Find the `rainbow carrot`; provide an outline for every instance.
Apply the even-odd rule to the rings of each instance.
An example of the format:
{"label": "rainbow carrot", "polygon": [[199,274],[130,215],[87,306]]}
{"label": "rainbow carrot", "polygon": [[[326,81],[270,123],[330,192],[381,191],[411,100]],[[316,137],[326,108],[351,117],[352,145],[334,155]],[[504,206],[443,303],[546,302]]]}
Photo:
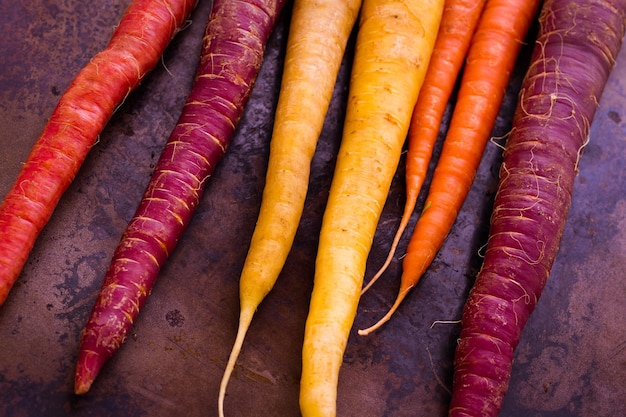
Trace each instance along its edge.
{"label": "rainbow carrot", "polygon": [[443,9],[444,0],[398,0],[394,1],[364,0],[358,28],[343,135],[321,228],[315,268],[314,285],[305,330],[302,356],[303,362],[300,389],[300,408],[304,417],[335,416],[338,378],[347,341],[353,324],[362,287],[366,263],[376,228],[396,170],[408,131],[411,114],[424,79],[433,48]]}
{"label": "rainbow carrot", "polygon": [[363,289],[362,293],[366,292],[382,275],[393,259],[397,247],[415,209],[420,191],[426,177],[433,150],[438,137],[444,113],[463,65],[471,40],[485,4],[485,0],[448,0],[445,4],[441,23],[428,70],[413,113],[409,129],[405,172],[406,192],[406,199],[401,221],[393,240],[388,256],[384,263]]}
{"label": "rainbow carrot", "polygon": [[240,278],[240,317],[237,335],[221,382],[218,400],[219,415],[224,416],[224,398],[228,382],[243,344],[245,335],[251,323],[257,308],[274,285],[283,267],[295,237],[304,206],[310,174],[310,166],[330,102],[346,46],[360,9],[361,0],[296,0],[293,7],[282,81],[272,135],[265,188],[258,218]]}
{"label": "rainbow carrot", "polygon": [[437,164],[423,210],[410,239],[403,265],[403,271],[397,298],[386,315],[371,327],[358,332],[362,335],[367,335],[388,321],[430,265],[453,225],[472,184],[486,145],[492,131],[513,69],[525,37],[536,15],[540,0],[488,0],[470,46],[457,101],[439,160]]}
{"label": "rainbow carrot", "polygon": [[496,417],[500,412],[512,371],[513,357],[524,328],[542,293],[557,255],[571,201],[578,164],[601,96],[626,32],[626,0],[546,0],[539,17],[540,26],[529,68],[523,80],[510,134],[505,146],[484,261],[463,310],[460,335],[455,355],[452,394],[449,417]]}
{"label": "rainbow carrot", "polygon": [[214,0],[203,40],[201,54],[194,85],[188,96],[179,119],[168,140],[137,210],[127,227],[114,254],[97,299],[82,334],[75,378],[75,392],[80,395],[87,392],[106,361],[120,348],[147,298],[163,264],[172,252],[187,226],[199,202],[206,182],[225,152],[238,124],[261,66],[267,41],[286,0]]}

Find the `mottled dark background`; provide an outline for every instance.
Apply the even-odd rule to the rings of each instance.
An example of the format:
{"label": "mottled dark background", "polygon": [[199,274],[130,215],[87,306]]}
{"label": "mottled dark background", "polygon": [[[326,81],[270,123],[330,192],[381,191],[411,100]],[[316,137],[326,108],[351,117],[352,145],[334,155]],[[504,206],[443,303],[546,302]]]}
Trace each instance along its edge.
{"label": "mottled dark background", "polygon": [[[113,116],[40,237],[21,276],[0,313],[0,417],[79,416],[216,416],[218,385],[235,335],[238,312],[238,278],[256,218],[264,179],[276,94],[279,86],[289,10],[285,14],[269,44],[266,61],[237,134],[210,182],[192,223],[164,269],[125,346],[111,359],[86,397],[71,394],[79,334],[87,318],[112,253],[143,192],[162,147],[177,118],[192,79],[210,1],[201,1],[188,27],[173,40],[162,61]],[[581,165],[565,236],[547,288],[526,329],[517,353],[513,377],[502,415],[507,417],[626,416],[626,286],[623,279],[626,266],[626,48],[621,54],[601,102]],[[423,279],[386,328],[368,337],[351,336],[340,378],[338,406],[339,416],[445,416],[450,394],[453,354],[461,307],[481,262],[479,253],[485,242],[501,149],[490,143],[473,188],[448,240]],[[20,2],[0,1],[0,197],[5,194],[63,90],[88,59],[106,44],[128,1],[35,0]],[[317,238],[340,137],[349,69],[345,64],[313,165],[309,195],[296,241],[280,279],[257,313],[229,388],[226,406],[228,416],[297,417],[300,351],[312,280]],[[369,277],[383,261],[402,209],[404,184],[402,159],[371,253]],[[396,259],[386,275],[361,301],[355,328],[369,325],[387,310],[398,286],[400,265]],[[507,134],[518,88],[528,58],[529,44],[519,62],[493,136]]]}

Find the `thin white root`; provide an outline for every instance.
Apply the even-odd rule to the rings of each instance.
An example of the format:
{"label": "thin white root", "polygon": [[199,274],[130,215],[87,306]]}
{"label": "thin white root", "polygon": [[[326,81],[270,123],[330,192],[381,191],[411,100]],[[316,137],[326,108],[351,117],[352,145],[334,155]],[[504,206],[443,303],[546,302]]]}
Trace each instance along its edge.
{"label": "thin white root", "polygon": [[219,417],[224,417],[224,402],[226,391],[226,389],[232,373],[235,367],[237,359],[241,350],[247,331],[251,323],[254,313],[254,309],[250,311],[246,309],[241,311],[237,335],[231,352],[220,384],[218,400],[218,409]]}
{"label": "thin white root", "polygon": [[413,211],[415,205],[414,203],[406,206],[399,226],[394,237],[390,250],[386,259],[384,263],[381,267],[377,272],[362,290],[361,295],[363,295],[382,275],[390,264],[394,256],[398,246],[399,242],[402,237],[407,226],[410,218],[410,216]]}
{"label": "thin white root", "polygon": [[461,323],[461,322],[460,318],[459,320],[436,320],[432,322],[430,328],[432,329],[435,325],[440,324],[457,324]]}
{"label": "thin white root", "polygon": [[502,150],[505,150],[505,145],[504,145],[498,142],[501,141],[506,143],[506,142],[512,131],[512,130],[499,137],[495,136],[493,136],[488,140]]}
{"label": "thin white root", "polygon": [[439,385],[450,395],[452,395],[452,392],[450,388],[445,385],[443,381],[440,377],[435,370],[435,368],[432,356],[427,346],[426,345],[426,350],[428,354],[430,363],[431,365],[431,369],[436,380]]}

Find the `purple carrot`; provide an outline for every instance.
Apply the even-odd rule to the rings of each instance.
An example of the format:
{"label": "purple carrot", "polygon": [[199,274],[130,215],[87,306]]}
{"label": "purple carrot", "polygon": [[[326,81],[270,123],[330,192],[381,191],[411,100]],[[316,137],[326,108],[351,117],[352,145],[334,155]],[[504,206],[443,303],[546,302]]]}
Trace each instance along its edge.
{"label": "purple carrot", "polygon": [[449,413],[450,417],[472,416],[491,417],[498,415],[510,380],[514,352],[528,318],[534,309],[548,278],[559,247],[571,201],[574,181],[581,153],[588,139],[590,126],[601,95],[623,40],[626,22],[626,0],[546,0],[539,18],[540,26],[530,65],[522,85],[510,135],[506,144],[484,261],[464,308],[461,331],[454,362],[453,390]]}
{"label": "purple carrot", "polygon": [[199,203],[205,183],[224,154],[237,126],[262,63],[265,47],[286,0],[214,0],[203,40],[200,61],[193,86],[178,121],[167,142],[136,212],[126,229],[114,254],[95,305],[82,333],[75,379],[75,392],[82,395],[88,391],[104,364],[121,346],[152,288],[160,269],[175,247]]}

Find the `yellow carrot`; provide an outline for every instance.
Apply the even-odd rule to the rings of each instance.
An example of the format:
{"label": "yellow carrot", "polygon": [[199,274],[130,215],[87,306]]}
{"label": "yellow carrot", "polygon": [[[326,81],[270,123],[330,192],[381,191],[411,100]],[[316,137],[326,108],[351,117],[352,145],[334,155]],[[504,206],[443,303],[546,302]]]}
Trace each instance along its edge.
{"label": "yellow carrot", "polygon": [[292,245],[302,213],[307,192],[312,158],[323,126],[347,43],[357,18],[362,0],[295,0],[293,7],[282,81],[276,112],[265,185],[260,211],[240,279],[240,313],[238,333],[221,382],[218,403],[219,415],[224,416],[224,399],[227,386],[248,329],[258,306],[273,287],[283,267]]}
{"label": "yellow carrot", "polygon": [[429,63],[443,10],[443,0],[364,0],[360,18],[342,141],[322,223],[310,309],[306,323],[302,356],[300,406],[303,417],[320,416],[329,417],[336,416],[337,382],[347,341],[353,324],[362,287],[366,263],[375,231],[393,179],[407,134],[411,115]]}

